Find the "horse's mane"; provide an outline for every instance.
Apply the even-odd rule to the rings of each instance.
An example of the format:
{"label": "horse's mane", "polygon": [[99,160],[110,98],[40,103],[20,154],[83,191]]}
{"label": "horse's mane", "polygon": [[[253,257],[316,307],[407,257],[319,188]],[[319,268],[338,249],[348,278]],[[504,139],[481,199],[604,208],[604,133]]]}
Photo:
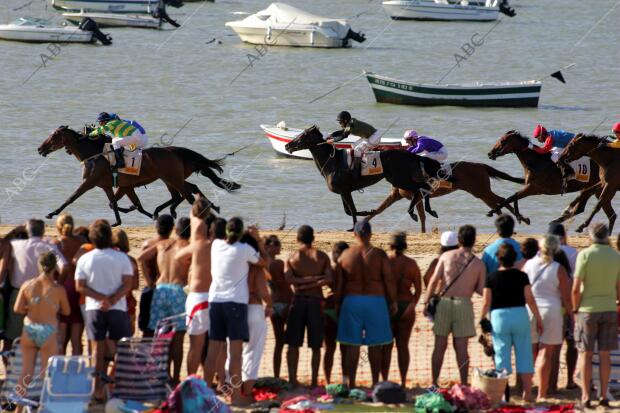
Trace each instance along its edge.
{"label": "horse's mane", "polygon": [[593,134],[585,134],[581,133],[576,135],[574,139],[578,139],[576,138],[582,139],[589,142],[598,143],[605,141],[606,141],[606,137],[604,136],[600,136]]}
{"label": "horse's mane", "polygon": [[510,130],[504,135],[511,135],[524,140],[528,140],[529,142],[529,137],[527,137],[521,134],[522,133],[518,130]]}

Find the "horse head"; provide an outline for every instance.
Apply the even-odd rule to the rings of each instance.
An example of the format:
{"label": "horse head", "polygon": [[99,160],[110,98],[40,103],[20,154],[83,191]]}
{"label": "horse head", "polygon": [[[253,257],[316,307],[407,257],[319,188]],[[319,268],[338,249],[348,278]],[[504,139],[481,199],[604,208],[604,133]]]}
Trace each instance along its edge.
{"label": "horse head", "polygon": [[569,163],[584,156],[589,156],[591,152],[597,149],[598,145],[602,142],[602,138],[595,135],[588,135],[580,133],[575,136],[564,149],[560,155],[558,162]]}
{"label": "horse head", "polygon": [[311,149],[319,144],[324,142],[323,136],[316,125],[314,125],[306,129],[294,139],[285,145],[286,151],[290,153],[306,149]]}
{"label": "horse head", "polygon": [[67,126],[63,125],[54,130],[44,141],[38,148],[38,153],[44,157],[53,152],[67,146],[68,140],[72,137],[77,138],[78,134]]}
{"label": "horse head", "polygon": [[515,130],[510,130],[500,137],[496,143],[488,154],[489,159],[494,160],[499,157],[512,153],[517,153],[527,148],[529,144],[529,139],[521,135],[519,131]]}

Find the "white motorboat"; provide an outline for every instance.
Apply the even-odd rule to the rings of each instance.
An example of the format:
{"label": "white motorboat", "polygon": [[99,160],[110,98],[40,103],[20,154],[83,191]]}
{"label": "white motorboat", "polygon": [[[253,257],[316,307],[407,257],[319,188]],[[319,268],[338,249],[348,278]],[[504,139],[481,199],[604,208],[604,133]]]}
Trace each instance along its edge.
{"label": "white motorboat", "polygon": [[[287,157],[305,159],[313,159],[312,155],[309,150],[303,150],[297,151],[292,154],[286,152],[285,145],[293,140],[303,132],[303,129],[286,127],[285,122],[281,122],[276,125],[260,125],[273,148],[277,154]],[[389,138],[382,138],[380,143],[375,150],[397,149],[402,147],[401,139]],[[351,135],[350,136],[336,143],[335,147],[339,149],[351,149],[353,143],[361,138]]]}
{"label": "white motorboat", "polygon": [[55,0],[51,0],[51,4],[54,8],[66,11],[75,11],[119,13],[127,13],[131,14],[142,13],[153,13],[161,3],[175,7],[182,7],[182,0]]}
{"label": "white motorboat", "polygon": [[0,25],[0,39],[27,42],[74,43],[90,43],[99,40],[106,45],[111,44],[111,39],[99,31],[96,24],[92,21],[87,19],[77,27],[61,26],[57,26],[46,20],[34,18],[28,18],[22,17],[8,24]]}
{"label": "white motorboat", "polygon": [[126,27],[147,28],[158,29],[161,25],[161,20],[148,15],[137,15],[113,13],[91,12],[66,12],[62,14],[64,18],[72,23],[77,24],[82,21],[83,18],[87,17],[93,20],[101,27]]}
{"label": "white motorboat", "polygon": [[433,1],[423,0],[388,0],[382,2],[383,7],[393,20],[419,20],[442,21],[494,21],[498,19],[500,11],[501,12],[511,17],[515,15],[514,10],[509,7],[506,1],[490,0],[486,0],[484,5],[474,4],[465,0],[454,4],[450,3],[446,0],[437,0]]}
{"label": "white motorboat", "polygon": [[354,32],[345,20],[318,16],[283,3],[272,3],[267,9],[260,11],[241,20],[225,23],[246,43],[285,46],[295,46],[333,48],[349,47],[352,39],[361,43],[366,39],[363,34]]}

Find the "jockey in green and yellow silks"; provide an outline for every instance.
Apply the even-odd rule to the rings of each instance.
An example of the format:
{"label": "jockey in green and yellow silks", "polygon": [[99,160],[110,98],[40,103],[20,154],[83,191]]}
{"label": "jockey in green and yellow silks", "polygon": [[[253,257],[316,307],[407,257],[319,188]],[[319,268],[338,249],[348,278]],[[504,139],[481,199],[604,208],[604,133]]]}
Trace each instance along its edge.
{"label": "jockey in green and yellow silks", "polygon": [[122,153],[124,147],[128,147],[130,151],[138,148],[142,148],[146,146],[148,142],[148,138],[144,130],[137,122],[120,119],[117,115],[103,112],[98,115],[97,120],[100,126],[91,132],[88,136],[94,136],[103,135],[108,131],[112,136],[112,143],[117,160],[117,167],[121,168],[125,167]]}

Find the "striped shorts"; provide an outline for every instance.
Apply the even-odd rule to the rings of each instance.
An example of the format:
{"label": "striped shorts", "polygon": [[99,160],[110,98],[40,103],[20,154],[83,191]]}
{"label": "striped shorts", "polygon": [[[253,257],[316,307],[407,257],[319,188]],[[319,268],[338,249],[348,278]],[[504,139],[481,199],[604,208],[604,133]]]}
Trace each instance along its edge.
{"label": "striped shorts", "polygon": [[436,336],[449,336],[451,332],[454,338],[468,337],[472,337],[476,335],[474,317],[473,306],[470,298],[464,297],[443,297],[438,305],[434,319],[433,331]]}

